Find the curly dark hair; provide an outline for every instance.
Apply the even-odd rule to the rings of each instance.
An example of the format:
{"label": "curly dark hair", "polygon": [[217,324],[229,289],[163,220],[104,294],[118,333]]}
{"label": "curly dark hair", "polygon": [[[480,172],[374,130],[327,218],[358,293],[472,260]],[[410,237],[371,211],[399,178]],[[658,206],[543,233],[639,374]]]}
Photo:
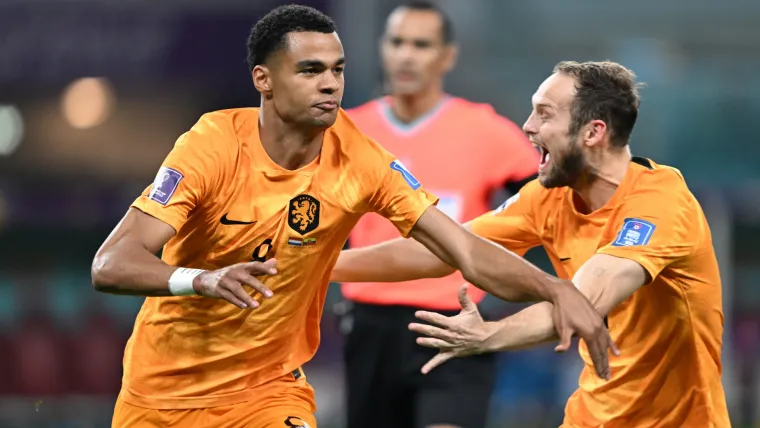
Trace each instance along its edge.
{"label": "curly dark hair", "polygon": [[580,63],[572,61],[564,61],[556,65],[554,71],[573,77],[575,81],[576,92],[572,107],[572,113],[571,134],[577,134],[583,126],[592,120],[603,120],[609,128],[612,146],[621,147],[627,145],[637,118],[640,100],[638,90],[642,85],[636,82],[636,76],[633,71],[617,63],[610,61],[596,62],[592,61]]}
{"label": "curly dark hair", "polygon": [[252,28],[247,42],[248,50],[248,63],[250,71],[257,65],[264,64],[272,54],[287,47],[287,34],[293,32],[310,32],[331,33],[336,31],[335,23],[329,16],[311,7],[300,5],[283,5],[272,10],[257,22]]}

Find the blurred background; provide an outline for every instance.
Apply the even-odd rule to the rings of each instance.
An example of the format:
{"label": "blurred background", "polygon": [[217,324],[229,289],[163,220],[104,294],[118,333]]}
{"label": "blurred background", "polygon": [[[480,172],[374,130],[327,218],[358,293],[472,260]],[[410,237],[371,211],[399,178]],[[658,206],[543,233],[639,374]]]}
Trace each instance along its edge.
{"label": "blurred background", "polygon": [[[142,298],[100,295],[90,287],[89,268],[94,253],[135,197],[151,182],[158,167],[178,137],[206,111],[259,104],[245,64],[245,41],[252,23],[280,2],[271,0],[175,0],[171,1],[109,0],[0,0],[0,331],[0,427],[108,427],[120,381],[122,353]],[[710,222],[723,276],[725,317],[724,380],[734,427],[760,427],[760,218],[760,150],[755,123],[760,117],[760,2],[748,0],[642,0],[631,2],[533,0],[528,2],[446,0],[438,3],[453,17],[461,50],[459,65],[447,80],[447,92],[491,105],[520,125],[528,117],[532,93],[559,60],[615,60],[633,69],[647,85],[632,143],[633,152],[679,168],[700,200]],[[577,352],[556,356],[550,347],[501,355],[499,377],[490,408],[493,427],[555,427],[561,424],[564,402],[577,384],[580,362]],[[381,94],[382,78],[378,58],[378,41],[386,16],[399,2],[388,0],[303,0],[335,17],[348,59],[344,107],[353,107]],[[320,428],[343,428],[342,338],[329,308],[339,300],[339,289],[332,287],[324,320],[322,348],[305,372],[317,390]],[[487,301],[494,313],[502,315],[516,311],[519,306]],[[543,253],[534,250],[529,258],[551,272]]]}

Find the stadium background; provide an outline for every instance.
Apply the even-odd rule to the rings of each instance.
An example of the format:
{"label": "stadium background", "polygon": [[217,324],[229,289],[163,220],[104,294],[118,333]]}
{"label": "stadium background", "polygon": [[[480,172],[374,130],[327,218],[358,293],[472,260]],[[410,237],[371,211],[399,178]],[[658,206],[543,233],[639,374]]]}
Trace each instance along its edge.
{"label": "stadium background", "polygon": [[[153,179],[156,169],[177,138],[205,111],[259,104],[245,65],[245,40],[252,22],[279,2],[270,0],[145,1],[101,0],[0,0],[0,363],[0,427],[107,427],[120,380],[123,347],[142,298],[99,295],[89,285],[89,268],[93,253],[137,194]],[[760,146],[756,132],[760,108],[760,2],[748,0],[642,0],[631,2],[533,0],[524,2],[446,0],[440,4],[452,15],[461,47],[460,63],[447,81],[448,92],[491,104],[520,125],[530,112],[530,96],[558,60],[616,60],[633,69],[646,84],[640,118],[632,143],[633,152],[680,168],[708,214],[721,264],[725,295],[724,378],[734,427],[760,426],[760,259]],[[550,427],[560,422],[564,400],[577,382],[579,360],[576,351],[559,357],[548,347],[501,355],[498,385],[493,397],[491,414],[494,427]],[[353,107],[382,92],[377,43],[386,15],[399,2],[386,0],[314,0],[304,2],[329,13],[337,20],[348,60],[344,107]],[[322,349],[305,371],[317,390],[321,428],[343,427],[341,339],[330,309],[340,294],[333,286],[325,312]],[[506,315],[519,307],[488,300],[492,312]],[[531,259],[551,270],[540,251],[533,251]]]}

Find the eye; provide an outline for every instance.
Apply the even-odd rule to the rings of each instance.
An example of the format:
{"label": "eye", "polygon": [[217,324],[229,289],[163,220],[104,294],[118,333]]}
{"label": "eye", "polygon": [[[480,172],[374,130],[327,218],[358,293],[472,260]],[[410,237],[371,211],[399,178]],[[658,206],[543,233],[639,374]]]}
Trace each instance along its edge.
{"label": "eye", "polygon": [[334,72],[337,74],[342,74],[344,70],[344,66],[334,67]]}
{"label": "eye", "polygon": [[303,69],[305,70],[301,70],[301,72],[302,74],[311,75],[317,74],[317,70],[313,69]]}

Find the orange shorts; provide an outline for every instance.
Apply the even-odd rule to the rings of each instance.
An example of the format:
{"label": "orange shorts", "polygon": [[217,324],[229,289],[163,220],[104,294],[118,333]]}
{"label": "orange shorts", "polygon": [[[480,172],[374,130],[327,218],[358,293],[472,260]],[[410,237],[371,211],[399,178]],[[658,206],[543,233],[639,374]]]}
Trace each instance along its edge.
{"label": "orange shorts", "polygon": [[111,428],[290,428],[316,428],[314,392],[304,377],[294,381],[291,375],[289,379],[281,378],[257,387],[261,392],[255,400],[237,404],[210,408],[192,409],[162,410],[139,407],[125,402],[120,395],[116,403]]}

